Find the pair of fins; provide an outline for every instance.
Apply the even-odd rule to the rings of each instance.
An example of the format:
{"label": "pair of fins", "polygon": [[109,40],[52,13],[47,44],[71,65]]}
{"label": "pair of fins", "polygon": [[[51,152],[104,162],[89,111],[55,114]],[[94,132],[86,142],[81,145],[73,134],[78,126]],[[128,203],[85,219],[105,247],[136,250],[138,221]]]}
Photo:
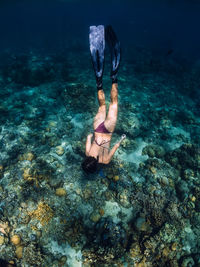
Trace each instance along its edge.
{"label": "pair of fins", "polygon": [[110,25],[105,28],[104,28],[103,24],[98,26],[90,26],[89,35],[89,39],[91,56],[96,78],[97,88],[98,90],[102,89],[102,81],[104,66],[104,57],[105,45],[105,41],[107,42],[110,48],[111,56],[111,75],[112,83],[117,83],[117,75],[121,57],[121,51],[120,44],[114,31]]}

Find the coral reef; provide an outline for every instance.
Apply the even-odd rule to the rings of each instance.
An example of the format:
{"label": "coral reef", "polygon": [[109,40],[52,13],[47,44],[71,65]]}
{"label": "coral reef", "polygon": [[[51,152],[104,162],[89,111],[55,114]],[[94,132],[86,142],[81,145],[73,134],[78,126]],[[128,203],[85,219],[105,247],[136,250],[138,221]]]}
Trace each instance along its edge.
{"label": "coral reef", "polygon": [[[200,141],[199,99],[197,91],[199,82],[199,70],[188,62],[172,59],[167,63],[160,56],[154,57],[149,50],[131,48],[124,61],[119,78],[119,118],[113,138],[112,145],[119,139],[121,134],[126,133],[127,137],[121,145],[109,166],[101,166],[95,175],[86,175],[81,168],[81,162],[84,156],[86,135],[93,130],[92,121],[98,106],[96,99],[95,83],[86,48],[79,51],[81,44],[77,43],[78,50],[70,48],[68,53],[45,55],[33,51],[21,54],[9,53],[1,54],[0,77],[0,151],[0,266],[1,261],[9,266],[61,266],[65,267],[84,266],[168,266],[172,267],[200,266],[200,227]],[[106,89],[110,86],[109,73],[105,72],[105,91],[107,99],[110,92]],[[191,86],[196,99],[187,91]]]}

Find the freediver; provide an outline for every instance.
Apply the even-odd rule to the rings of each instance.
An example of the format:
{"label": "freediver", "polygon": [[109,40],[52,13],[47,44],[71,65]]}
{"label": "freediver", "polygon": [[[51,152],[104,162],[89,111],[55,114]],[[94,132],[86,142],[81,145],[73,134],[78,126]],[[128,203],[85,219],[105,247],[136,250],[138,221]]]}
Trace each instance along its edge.
{"label": "freediver", "polygon": [[[127,136],[122,135],[121,139],[116,143],[110,151],[109,150],[111,140],[116,124],[117,120],[118,108],[118,86],[117,75],[121,57],[121,51],[120,44],[115,33],[110,25],[105,28],[102,24],[98,26],[90,26],[89,37],[90,49],[92,61],[96,79],[99,107],[93,123],[94,133],[87,136],[86,143],[85,153],[86,157],[82,163],[82,167],[84,171],[88,173],[94,173],[97,169],[98,163],[107,164],[110,162],[114,154],[119,147],[121,142]],[[111,75],[112,85],[110,95],[111,100],[110,102],[107,117],[106,114],[106,110],[105,95],[103,89],[102,82],[104,66],[104,61],[105,39],[108,44],[110,48],[111,56]]]}

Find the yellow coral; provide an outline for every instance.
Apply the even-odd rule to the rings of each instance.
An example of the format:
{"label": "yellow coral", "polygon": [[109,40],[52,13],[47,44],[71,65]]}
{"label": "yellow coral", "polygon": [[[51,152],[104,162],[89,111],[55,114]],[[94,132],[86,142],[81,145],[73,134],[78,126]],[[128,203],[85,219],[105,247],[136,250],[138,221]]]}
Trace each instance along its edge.
{"label": "yellow coral", "polygon": [[6,222],[0,221],[0,232],[6,235],[10,232],[10,228],[8,224],[8,222]]}
{"label": "yellow coral", "polygon": [[16,249],[15,254],[16,252],[16,256],[19,260],[20,259],[23,257],[23,246],[18,246]]}
{"label": "yellow coral", "polygon": [[22,171],[25,171],[23,173],[23,177],[25,180],[29,179],[27,178],[31,176],[30,173],[30,168],[26,168]]}
{"label": "yellow coral", "polygon": [[132,246],[130,250],[130,257],[132,258],[139,257],[140,255],[140,258],[142,254],[141,251],[139,244],[135,243],[133,244],[132,245]]}
{"label": "yellow coral", "polygon": [[63,188],[57,188],[56,191],[56,195],[59,196],[65,196],[67,193],[65,189]]}
{"label": "yellow coral", "polygon": [[162,252],[163,257],[166,257],[167,258],[170,253],[170,249],[168,247],[164,247],[163,251]]}
{"label": "yellow coral", "polygon": [[113,179],[115,182],[119,180],[119,176],[117,175],[116,174],[113,178]]}
{"label": "yellow coral", "polygon": [[103,208],[101,208],[99,209],[99,213],[102,217],[103,216],[105,212]]}
{"label": "yellow coral", "polygon": [[153,174],[157,174],[155,173],[157,172],[155,167],[151,166],[150,169],[150,170]]}
{"label": "yellow coral", "polygon": [[31,224],[30,226],[33,231],[37,231],[38,230],[37,226]]}
{"label": "yellow coral", "polygon": [[64,153],[65,152],[63,147],[61,146],[57,146],[56,149],[56,154],[60,156],[62,156]]}
{"label": "yellow coral", "polygon": [[11,242],[16,246],[20,244],[21,240],[20,236],[16,234],[17,235],[13,235],[11,238]]}
{"label": "yellow coral", "polygon": [[53,215],[53,210],[48,206],[49,205],[45,203],[41,201],[40,201],[36,210],[29,212],[28,211],[28,215],[32,217],[33,218],[35,218],[40,221],[40,222],[42,226],[47,225],[50,220],[52,219]]}
{"label": "yellow coral", "polygon": [[173,244],[172,242],[171,249],[171,250],[176,251],[177,249],[177,245],[178,245],[175,241]]}
{"label": "yellow coral", "polygon": [[5,240],[4,236],[0,236],[0,246],[4,244],[4,238]]}
{"label": "yellow coral", "polygon": [[28,152],[24,154],[19,156],[19,160],[21,161],[25,160],[32,161],[35,157],[33,153],[32,152]]}
{"label": "yellow coral", "polygon": [[196,197],[192,195],[191,194],[190,198],[192,202],[195,202],[196,201]]}
{"label": "yellow coral", "polygon": [[23,176],[24,180],[25,180],[31,183],[35,183],[36,186],[39,187],[39,179],[41,178],[40,176],[36,176],[36,173],[34,173],[32,177],[31,173],[31,169],[30,168],[27,168],[23,169],[24,173],[23,171]]}

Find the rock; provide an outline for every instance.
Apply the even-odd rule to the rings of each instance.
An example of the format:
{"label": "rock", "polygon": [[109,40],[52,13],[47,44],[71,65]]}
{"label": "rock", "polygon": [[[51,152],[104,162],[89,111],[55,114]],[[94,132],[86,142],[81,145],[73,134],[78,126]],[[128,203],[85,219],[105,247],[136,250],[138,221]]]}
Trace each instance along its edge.
{"label": "rock", "polygon": [[56,191],[56,195],[59,196],[65,196],[67,193],[65,189],[63,188],[57,188]]}

